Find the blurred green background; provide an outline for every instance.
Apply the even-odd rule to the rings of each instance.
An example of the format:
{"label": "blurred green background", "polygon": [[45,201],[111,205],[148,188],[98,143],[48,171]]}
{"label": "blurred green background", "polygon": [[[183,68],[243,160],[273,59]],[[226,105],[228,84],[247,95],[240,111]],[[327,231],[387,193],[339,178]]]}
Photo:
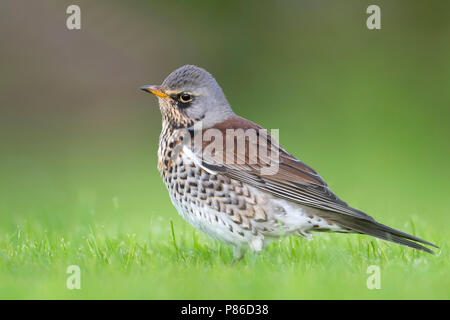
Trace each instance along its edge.
{"label": "blurred green background", "polygon": [[[174,221],[175,230],[190,239],[195,232],[177,216],[157,171],[157,148],[161,121],[156,99],[138,90],[142,84],[159,84],[173,70],[185,64],[195,64],[208,70],[216,77],[236,113],[268,128],[280,128],[280,142],[290,152],[317,170],[338,196],[384,223],[445,245],[449,223],[450,51],[450,1],[316,1],[45,1],[3,0],[0,4],[1,75],[0,80],[0,128],[1,146],[0,169],[0,265],[0,297],[66,297],[55,282],[47,287],[35,278],[51,278],[44,264],[31,259],[17,260],[6,248],[22,229],[35,236],[38,242],[43,234],[59,239],[81,234],[90,228],[100,228],[110,237],[134,234],[143,241],[152,233],[150,245],[159,239],[171,243],[170,220]],[[66,7],[77,3],[81,8],[82,30],[69,31],[66,27]],[[380,5],[382,29],[373,31],[366,28],[366,8],[371,4]],[[144,298],[202,297],[201,290],[149,295],[143,288],[136,296]],[[353,297],[336,289],[328,296],[292,292],[279,298],[318,297]],[[245,293],[249,285],[239,287],[237,297],[278,298],[272,295]],[[98,289],[98,295],[90,291],[86,298],[117,297]],[[25,273],[32,277],[21,285],[16,285]],[[448,298],[448,280],[440,291]],[[209,297],[235,297],[231,288],[226,295]],[[199,235],[201,241],[209,245],[213,243]],[[183,277],[175,271],[167,277]]]}

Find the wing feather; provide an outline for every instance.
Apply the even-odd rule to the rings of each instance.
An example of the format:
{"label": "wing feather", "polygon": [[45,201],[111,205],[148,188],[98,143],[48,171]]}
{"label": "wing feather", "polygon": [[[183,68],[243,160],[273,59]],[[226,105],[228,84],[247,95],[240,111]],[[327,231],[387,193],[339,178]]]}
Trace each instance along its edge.
{"label": "wing feather", "polygon": [[[229,177],[249,184],[283,198],[316,208],[331,211],[373,221],[374,219],[364,213],[349,206],[332,192],[317,172],[287,152],[261,127],[249,121],[239,117],[234,117],[234,119],[228,120],[217,125],[212,128],[220,130],[225,135],[227,129],[243,129],[246,143],[244,148],[239,148],[237,142],[230,148],[223,138],[223,148],[220,152],[219,157],[205,153],[197,155],[202,158],[202,165],[209,170],[219,172]],[[257,130],[257,135],[245,135],[247,129]],[[204,151],[211,141],[204,141],[202,146]],[[265,147],[266,152],[260,152],[261,147]],[[277,157],[274,157],[272,153],[275,149]],[[235,160],[231,163],[226,159]],[[251,153],[257,149],[257,154]]]}

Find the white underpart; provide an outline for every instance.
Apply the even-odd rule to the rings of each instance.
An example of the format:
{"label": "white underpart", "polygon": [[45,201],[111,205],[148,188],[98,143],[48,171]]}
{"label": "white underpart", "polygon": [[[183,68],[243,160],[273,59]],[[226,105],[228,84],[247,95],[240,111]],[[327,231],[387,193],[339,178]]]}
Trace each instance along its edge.
{"label": "white underpart", "polygon": [[199,207],[192,205],[190,206],[191,210],[187,210],[183,205],[179,205],[178,201],[171,196],[171,199],[178,212],[186,221],[199,230],[214,239],[238,248],[248,247],[252,250],[258,252],[262,250],[264,243],[264,236],[260,235],[256,236],[248,231],[244,231],[244,237],[243,237],[235,232],[230,232],[230,225],[234,228],[236,227],[232,221],[228,217],[222,213],[207,207]]}
{"label": "white underpart", "polygon": [[[344,231],[342,228],[334,224],[330,224],[325,220],[319,217],[318,214],[321,210],[306,206],[286,200],[278,198],[272,196],[269,201],[274,209],[273,211],[276,217],[281,223],[281,230],[287,235],[298,234],[310,240],[312,235],[310,232],[315,228],[326,229],[330,231]],[[281,207],[284,210],[280,210]]]}

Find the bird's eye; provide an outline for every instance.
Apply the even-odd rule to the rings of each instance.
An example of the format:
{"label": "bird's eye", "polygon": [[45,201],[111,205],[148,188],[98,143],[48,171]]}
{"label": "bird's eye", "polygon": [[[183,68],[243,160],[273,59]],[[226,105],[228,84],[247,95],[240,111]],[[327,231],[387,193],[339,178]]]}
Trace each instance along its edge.
{"label": "bird's eye", "polygon": [[180,101],[184,103],[190,102],[192,100],[192,96],[190,94],[186,93],[182,93],[180,96]]}

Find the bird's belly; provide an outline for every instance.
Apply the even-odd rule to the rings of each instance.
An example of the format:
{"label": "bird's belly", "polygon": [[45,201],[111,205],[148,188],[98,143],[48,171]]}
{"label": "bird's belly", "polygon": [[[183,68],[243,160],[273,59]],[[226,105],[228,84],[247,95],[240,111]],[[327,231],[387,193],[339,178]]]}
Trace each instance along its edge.
{"label": "bird's belly", "polygon": [[173,204],[176,208],[179,214],[190,224],[205,234],[214,239],[229,245],[240,246],[247,242],[250,235],[249,233],[240,231],[236,225],[222,213],[208,207],[200,207],[195,203],[181,200],[169,191],[170,196]]}
{"label": "bird's belly", "polygon": [[266,215],[256,202],[255,198],[242,183],[220,175],[210,174],[182,155],[168,162],[163,161],[159,171],[167,188],[173,204],[181,216],[192,225],[210,237],[230,245],[241,246],[260,247],[263,238],[258,229],[258,223],[267,219]]}

